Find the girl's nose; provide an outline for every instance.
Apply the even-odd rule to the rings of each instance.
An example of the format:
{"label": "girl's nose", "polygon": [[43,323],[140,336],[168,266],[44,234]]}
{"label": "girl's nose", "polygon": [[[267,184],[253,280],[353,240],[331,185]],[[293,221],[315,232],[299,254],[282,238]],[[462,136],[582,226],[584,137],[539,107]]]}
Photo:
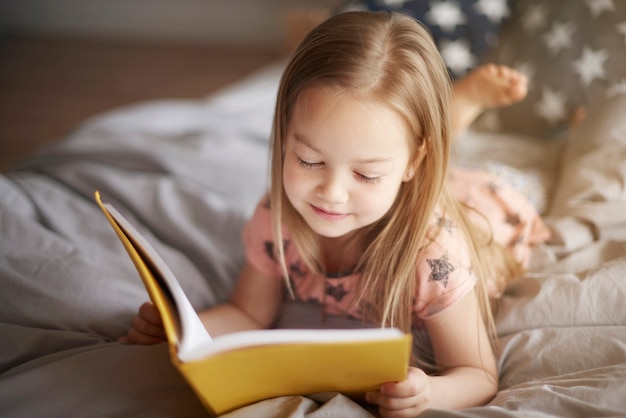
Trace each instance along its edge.
{"label": "girl's nose", "polygon": [[320,184],[318,187],[318,193],[325,201],[332,203],[345,203],[348,199],[348,191],[346,186],[340,175],[328,172],[324,175]]}

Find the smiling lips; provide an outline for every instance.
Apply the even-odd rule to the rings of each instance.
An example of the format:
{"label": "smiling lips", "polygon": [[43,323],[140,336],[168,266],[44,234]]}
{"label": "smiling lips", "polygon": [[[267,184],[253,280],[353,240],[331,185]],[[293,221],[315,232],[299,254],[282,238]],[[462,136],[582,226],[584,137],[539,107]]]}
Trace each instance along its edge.
{"label": "smiling lips", "polygon": [[324,219],[333,221],[340,220],[348,216],[347,214],[339,213],[335,212],[327,211],[321,208],[311,204],[312,209],[313,209],[316,214]]}

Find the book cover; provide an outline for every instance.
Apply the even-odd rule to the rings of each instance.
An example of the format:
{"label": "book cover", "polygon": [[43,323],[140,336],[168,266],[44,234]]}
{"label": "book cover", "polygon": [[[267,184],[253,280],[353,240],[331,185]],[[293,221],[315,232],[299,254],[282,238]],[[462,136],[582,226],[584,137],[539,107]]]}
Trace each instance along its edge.
{"label": "book cover", "polygon": [[288,395],[302,395],[331,391],[354,396],[378,388],[382,383],[406,379],[411,347],[411,337],[396,329],[381,329],[377,328],[329,330],[317,329],[295,330],[261,330],[238,332],[211,338],[174,275],[150,243],[111,205],[101,201],[100,194],[96,190],[95,199],[130,256],[151,299],[161,314],[169,346],[171,359],[208,409],[218,415],[261,400]]}

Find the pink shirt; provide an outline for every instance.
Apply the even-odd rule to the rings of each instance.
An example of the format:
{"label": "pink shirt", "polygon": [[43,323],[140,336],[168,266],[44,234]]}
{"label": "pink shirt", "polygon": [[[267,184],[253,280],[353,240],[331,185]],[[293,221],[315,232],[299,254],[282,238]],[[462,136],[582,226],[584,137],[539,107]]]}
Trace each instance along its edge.
{"label": "pink shirt", "polygon": [[[429,230],[432,241],[425,249],[416,267],[416,284],[415,303],[413,308],[414,326],[418,327],[422,320],[437,314],[453,304],[469,292],[475,286],[476,278],[471,268],[468,250],[459,230],[449,219],[436,214],[431,221]],[[306,302],[325,304],[325,311],[330,314],[346,315],[359,319],[363,319],[357,307],[350,303],[361,275],[349,273],[340,277],[327,277],[307,269],[295,246],[291,244],[289,231],[284,228],[286,265],[289,271],[293,289],[297,299]],[[278,281],[282,275],[280,264],[275,260],[271,226],[271,217],[269,207],[269,199],[265,196],[257,207],[243,234],[248,262],[264,273],[276,276]]]}

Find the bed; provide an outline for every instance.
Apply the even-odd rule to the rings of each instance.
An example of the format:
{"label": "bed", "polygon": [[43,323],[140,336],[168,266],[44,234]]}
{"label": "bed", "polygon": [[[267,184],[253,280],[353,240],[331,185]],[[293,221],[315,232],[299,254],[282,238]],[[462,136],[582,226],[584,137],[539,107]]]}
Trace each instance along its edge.
{"label": "bed", "polygon": [[[99,417],[108,416],[165,417],[202,417],[210,415],[170,363],[166,345],[138,346],[116,343],[147,295],[128,257],[92,198],[96,188],[141,230],[172,268],[196,309],[203,309],[227,298],[244,257],[240,239],[242,226],[267,187],[268,140],[275,93],[283,62],[278,62],[204,99],[152,101],[118,109],[83,122],[64,142],[36,154],[0,177],[0,415],[10,417]],[[460,140],[455,156],[457,162],[508,173],[532,194],[553,232],[551,240],[535,249],[529,271],[510,285],[499,303],[496,320],[501,349],[498,358],[500,373],[499,392],[488,405],[460,411],[426,411],[422,417],[602,417],[626,415],[626,144],[626,93],[618,82],[626,78],[626,70],[601,94],[580,96],[589,111],[582,124],[566,131],[558,124],[539,118],[520,127],[506,125],[529,113],[527,102],[504,114],[488,115]],[[369,417],[372,412],[339,393],[274,398],[230,412],[229,417]],[[286,304],[277,327],[319,327],[319,313],[314,306]],[[504,35],[494,57],[507,64],[506,46],[514,40]],[[337,327],[350,326],[338,318],[320,325]],[[623,5],[611,18],[626,21]],[[555,2],[550,14],[568,6]],[[520,0],[520,15],[530,4]]]}

